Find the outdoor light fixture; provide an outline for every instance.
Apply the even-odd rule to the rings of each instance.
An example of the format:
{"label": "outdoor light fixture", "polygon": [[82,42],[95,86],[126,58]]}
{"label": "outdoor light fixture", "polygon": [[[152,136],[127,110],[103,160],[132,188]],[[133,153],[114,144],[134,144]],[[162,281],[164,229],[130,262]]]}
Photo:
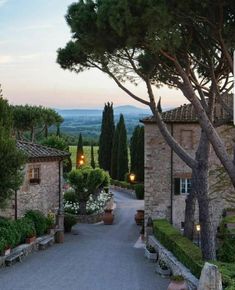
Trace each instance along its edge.
{"label": "outdoor light fixture", "polygon": [[197,240],[198,246],[199,248],[200,246],[200,233],[201,229],[200,224],[196,224],[197,238],[198,242]]}
{"label": "outdoor light fixture", "polygon": [[135,181],[135,174],[131,173],[129,176],[130,181],[133,182]]}
{"label": "outdoor light fixture", "polygon": [[84,155],[81,155],[81,159],[84,159]]}
{"label": "outdoor light fixture", "polygon": [[80,160],[79,163],[80,165],[84,165],[84,160]]}
{"label": "outdoor light fixture", "polygon": [[197,224],[196,227],[196,231],[199,232],[200,232],[201,228],[200,229],[200,224]]}

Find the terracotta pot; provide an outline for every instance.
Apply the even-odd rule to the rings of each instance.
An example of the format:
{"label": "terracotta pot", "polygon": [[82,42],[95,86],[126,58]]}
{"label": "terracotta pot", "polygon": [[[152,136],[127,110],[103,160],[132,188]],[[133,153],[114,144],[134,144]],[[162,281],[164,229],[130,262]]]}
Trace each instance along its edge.
{"label": "terracotta pot", "polygon": [[112,214],[112,209],[106,209],[103,216],[103,221],[105,225],[109,225],[113,224],[114,216],[113,212]]}
{"label": "terracotta pot", "polygon": [[168,290],[188,290],[188,287],[186,281],[171,281],[167,289]]}
{"label": "terracotta pot", "polygon": [[26,239],[26,243],[29,244],[33,243],[36,239],[36,237],[34,236],[32,237],[27,237]]}
{"label": "terracotta pot", "polygon": [[8,248],[4,250],[4,256],[6,256],[10,254],[11,252],[11,248]]}
{"label": "terracotta pot", "polygon": [[144,210],[137,210],[137,212],[135,216],[135,221],[137,225],[143,225],[144,221]]}

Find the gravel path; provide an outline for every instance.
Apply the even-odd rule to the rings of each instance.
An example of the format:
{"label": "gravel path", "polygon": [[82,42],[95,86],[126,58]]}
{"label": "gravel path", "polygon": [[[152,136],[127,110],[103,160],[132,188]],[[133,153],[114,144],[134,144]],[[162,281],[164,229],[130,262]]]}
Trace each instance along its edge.
{"label": "gravel path", "polygon": [[79,224],[74,227],[73,234],[66,235],[64,244],[60,245],[56,244],[45,251],[41,251],[28,256],[20,263],[8,268],[0,269],[0,290],[98,290],[167,290],[168,281],[158,276],[154,271],[154,264],[148,261],[144,258],[143,249],[133,248],[138,238],[140,229],[134,222],[134,216],[136,209],[143,207],[143,202],[134,199],[123,193],[114,192],[117,206],[115,210],[115,221],[113,225],[104,225],[101,223],[93,225]]}

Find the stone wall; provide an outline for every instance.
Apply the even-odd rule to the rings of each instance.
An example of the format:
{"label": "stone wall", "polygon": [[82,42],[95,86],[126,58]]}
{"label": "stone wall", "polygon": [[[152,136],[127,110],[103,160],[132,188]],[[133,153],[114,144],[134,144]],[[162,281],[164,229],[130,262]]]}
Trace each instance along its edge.
{"label": "stone wall", "polygon": [[[145,216],[146,220],[150,216],[153,218],[166,218],[171,221],[171,215],[172,213],[173,223],[176,227],[180,228],[181,224],[184,220],[185,201],[187,197],[187,194],[174,195],[174,178],[191,178],[191,170],[174,152],[173,155],[170,148],[166,143],[156,125],[147,123],[149,124],[145,124]],[[168,125],[168,129],[179,143],[186,149],[188,153],[194,157],[197,148],[201,130],[198,124],[193,123],[189,124],[176,124]],[[215,192],[214,185],[217,181],[214,174],[209,176],[211,204],[215,227],[218,226],[223,209],[227,207],[235,207],[235,200],[233,187],[228,188],[222,192]],[[232,141],[235,131],[235,129],[227,126],[222,126],[218,130],[228,148],[232,148]],[[211,152],[210,165],[211,170],[214,170],[217,166],[221,166],[221,165],[212,148]],[[188,136],[183,136],[182,131],[193,131],[189,141]],[[173,193],[172,197],[173,210],[171,214],[171,192]],[[198,208],[196,214],[196,219],[198,219]]]}
{"label": "stone wall", "polygon": [[[59,207],[59,161],[51,161],[49,162],[31,163],[27,163],[24,169],[24,181],[20,189],[17,193],[17,209],[18,217],[23,216],[26,211],[31,209],[35,210],[39,210],[46,214],[51,211],[56,213]],[[29,170],[33,167],[40,168],[40,184],[31,184],[29,181]],[[0,211],[0,215],[8,217],[14,217],[15,211],[15,203],[13,199],[4,211]]]}

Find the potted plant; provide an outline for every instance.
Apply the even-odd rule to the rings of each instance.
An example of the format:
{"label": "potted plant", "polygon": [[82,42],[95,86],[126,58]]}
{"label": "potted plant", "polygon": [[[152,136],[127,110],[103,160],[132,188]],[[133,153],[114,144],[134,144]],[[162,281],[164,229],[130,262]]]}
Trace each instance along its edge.
{"label": "potted plant", "polygon": [[158,255],[154,247],[150,245],[147,245],[145,248],[145,257],[147,257],[150,261],[154,261],[153,262],[157,260]]}
{"label": "potted plant", "polygon": [[160,259],[159,259],[157,264],[156,267],[156,272],[161,275],[165,277],[170,276],[171,272],[171,270],[168,266],[164,260]]}
{"label": "potted plant", "polygon": [[67,232],[71,232],[72,226],[74,226],[77,222],[76,217],[74,215],[66,213],[64,217],[64,231]]}
{"label": "potted plant", "polygon": [[175,275],[177,276],[171,276],[170,281],[171,279],[171,281],[167,289],[168,290],[188,290],[187,282],[185,281],[184,277],[180,275]]}
{"label": "potted plant", "polygon": [[113,212],[112,214],[112,209],[107,208],[104,210],[103,221],[105,225],[109,225],[113,224],[114,216]]}
{"label": "potted plant", "polygon": [[48,234],[54,234],[55,232],[55,226],[56,228],[55,219],[55,214],[50,211],[47,216],[47,228]]}
{"label": "potted plant", "polygon": [[32,225],[34,224],[28,224],[28,225],[25,232],[26,236],[25,242],[28,244],[29,244],[33,243],[36,239],[36,231],[34,226]]}

